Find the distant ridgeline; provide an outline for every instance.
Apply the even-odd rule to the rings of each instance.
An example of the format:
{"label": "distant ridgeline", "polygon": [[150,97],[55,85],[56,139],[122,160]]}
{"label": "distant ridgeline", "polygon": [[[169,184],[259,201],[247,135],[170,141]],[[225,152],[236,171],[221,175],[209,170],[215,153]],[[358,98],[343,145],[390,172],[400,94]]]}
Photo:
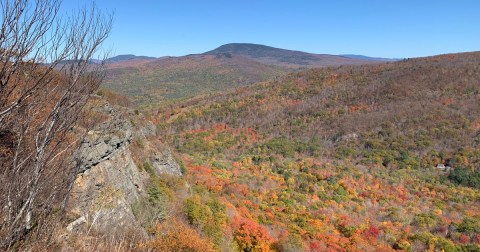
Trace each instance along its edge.
{"label": "distant ridgeline", "polygon": [[148,105],[155,103],[169,101],[173,99],[183,99],[200,94],[220,91],[252,84],[258,82],[269,80],[276,76],[281,76],[287,73],[301,69],[317,67],[323,67],[343,65],[355,65],[377,63],[381,61],[388,61],[388,59],[383,59],[354,56],[341,56],[322,54],[314,54],[288,50],[253,44],[227,44],[206,53],[179,57],[170,57],[154,58],[142,56],[126,55],[117,56],[106,60],[107,66],[107,79],[103,86],[123,95],[128,95],[136,105]]}

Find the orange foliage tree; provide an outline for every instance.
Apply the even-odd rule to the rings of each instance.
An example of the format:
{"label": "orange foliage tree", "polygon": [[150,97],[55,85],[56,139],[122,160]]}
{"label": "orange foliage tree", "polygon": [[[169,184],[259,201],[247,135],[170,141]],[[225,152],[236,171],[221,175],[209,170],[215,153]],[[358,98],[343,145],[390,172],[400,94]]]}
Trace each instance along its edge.
{"label": "orange foliage tree", "polygon": [[157,235],[154,239],[139,244],[139,248],[156,251],[179,251],[204,252],[215,251],[213,243],[199,235],[195,230],[184,224],[174,219],[174,220],[165,225],[158,224],[153,232]]}
{"label": "orange foliage tree", "polygon": [[272,238],[268,234],[266,229],[250,219],[241,219],[237,217],[232,220],[232,226],[234,230],[234,238],[237,243],[242,251],[270,251],[270,246],[272,242]]}

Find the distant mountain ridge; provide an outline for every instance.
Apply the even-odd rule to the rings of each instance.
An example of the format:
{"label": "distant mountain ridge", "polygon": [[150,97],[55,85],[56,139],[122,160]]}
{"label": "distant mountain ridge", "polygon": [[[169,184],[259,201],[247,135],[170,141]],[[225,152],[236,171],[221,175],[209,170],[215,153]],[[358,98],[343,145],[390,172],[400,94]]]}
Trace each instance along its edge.
{"label": "distant mountain ridge", "polygon": [[191,55],[180,57],[167,57],[150,60],[130,61],[125,61],[107,64],[107,77],[102,86],[118,93],[128,96],[138,105],[146,105],[162,101],[174,99],[181,99],[203,93],[222,91],[230,88],[239,87],[262,81],[268,80],[276,76],[282,75],[287,73],[286,69],[273,65],[267,65],[239,55]]}
{"label": "distant mountain ridge", "polygon": [[[317,54],[294,50],[283,49],[259,44],[249,43],[231,43],[222,45],[215,49],[202,53],[199,55],[222,55],[226,56],[233,55],[238,55],[259,61],[261,63],[293,68],[314,67],[320,67],[340,65],[349,65],[366,64],[376,62],[389,62],[401,60],[402,59],[397,59],[377,57],[372,57],[363,55],[351,54],[336,55],[330,54]],[[107,63],[116,63],[135,60],[154,60],[173,57],[164,56],[164,57],[139,56],[132,54],[123,54],[109,58],[104,61]],[[179,56],[182,57],[187,57],[199,54],[189,54],[191,55]]]}
{"label": "distant mountain ridge", "polygon": [[146,56],[138,56],[131,54],[126,54],[124,55],[119,55],[109,58],[105,60],[108,63],[114,63],[123,61],[134,60],[153,60],[158,58]]}
{"label": "distant mountain ridge", "polygon": [[[187,57],[195,55],[221,55],[225,56],[236,55],[252,59],[264,64],[290,68],[305,68],[344,65],[351,65],[366,64],[380,62],[389,62],[401,60],[399,59],[384,58],[353,54],[344,54],[340,55],[326,54],[317,54],[294,50],[283,49],[264,45],[249,43],[230,43],[218,47],[218,48],[199,54],[192,54],[179,57]],[[151,61],[166,58],[173,58],[168,56],[162,57],[139,56],[132,54],[122,54],[104,60],[107,64],[120,63],[128,61]]]}
{"label": "distant mountain ridge", "polygon": [[221,46],[213,50],[200,54],[195,54],[178,57],[166,57],[158,58],[143,56],[136,56],[131,54],[115,56],[106,60],[107,76],[103,86],[121,94],[130,97],[136,105],[146,105],[162,101],[177,99],[182,99],[204,93],[223,91],[230,88],[240,87],[271,79],[300,69],[348,65],[377,64],[381,61],[366,59],[356,59],[342,56],[323,54],[315,54],[271,47],[263,45],[243,43],[234,43]]}
{"label": "distant mountain ridge", "polygon": [[357,58],[339,55],[321,54],[316,54],[299,51],[277,48],[258,44],[244,43],[229,43],[221,46],[213,50],[204,53],[204,55],[209,55],[230,54],[239,55],[250,58],[265,64],[274,65],[290,68],[300,68],[323,67],[341,65],[356,65],[374,63],[381,61],[380,58],[372,58],[365,56],[362,58]]}
{"label": "distant mountain ridge", "polygon": [[402,60],[402,59],[395,58],[391,58],[373,57],[363,55],[349,54],[342,54],[344,55],[339,55],[341,56],[354,59],[359,59],[375,61],[386,62],[392,62]]}

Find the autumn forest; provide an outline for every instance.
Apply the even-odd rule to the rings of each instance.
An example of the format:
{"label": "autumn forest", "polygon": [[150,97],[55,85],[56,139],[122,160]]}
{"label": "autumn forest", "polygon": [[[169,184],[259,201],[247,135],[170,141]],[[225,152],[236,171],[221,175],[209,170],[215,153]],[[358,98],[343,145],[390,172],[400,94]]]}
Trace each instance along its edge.
{"label": "autumn forest", "polygon": [[[201,96],[146,110],[147,118],[156,124],[160,140],[175,148],[185,173],[183,179],[188,185],[190,195],[184,199],[183,213],[189,225],[218,249],[224,250],[232,246],[242,251],[307,251],[404,250],[473,251],[479,248],[480,217],[479,212],[480,118],[479,109],[480,53],[466,53],[363,66],[343,66],[302,71],[250,86],[237,88],[230,91]],[[154,178],[148,195],[176,202],[178,197],[171,198],[181,187],[173,187],[162,178]],[[447,171],[439,166],[449,166],[452,170]],[[143,148],[139,142],[133,142],[137,148]],[[148,162],[141,165],[148,170]],[[158,239],[165,239],[160,231]]]}
{"label": "autumn forest", "polygon": [[[2,0],[0,10],[0,251],[96,251],[249,252],[398,251],[461,252],[480,251],[480,53],[478,49],[479,1],[438,2],[418,1],[313,1],[298,4],[275,1],[161,1],[120,1]],[[116,50],[147,55],[174,55],[157,57],[116,54]],[[279,46],[228,42],[241,39]]]}

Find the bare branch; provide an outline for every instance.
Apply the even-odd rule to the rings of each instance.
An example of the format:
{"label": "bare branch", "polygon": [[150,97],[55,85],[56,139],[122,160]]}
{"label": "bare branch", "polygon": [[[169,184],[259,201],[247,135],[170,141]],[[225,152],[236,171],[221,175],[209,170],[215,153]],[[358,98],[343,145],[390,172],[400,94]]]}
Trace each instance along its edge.
{"label": "bare branch", "polygon": [[59,15],[61,0],[6,0],[0,3],[1,18],[0,51],[0,142],[7,143],[6,155],[0,155],[0,166],[2,170],[0,180],[0,244],[0,250],[8,248],[31,231],[34,223],[40,224],[54,207],[61,207],[64,203],[75,177],[76,171],[71,159],[72,150],[78,145],[73,130],[89,95],[97,89],[103,77],[102,64],[91,64],[92,59],[99,54],[100,47],[111,31],[112,17],[103,15],[94,6],[80,10],[69,17],[64,18]]}

